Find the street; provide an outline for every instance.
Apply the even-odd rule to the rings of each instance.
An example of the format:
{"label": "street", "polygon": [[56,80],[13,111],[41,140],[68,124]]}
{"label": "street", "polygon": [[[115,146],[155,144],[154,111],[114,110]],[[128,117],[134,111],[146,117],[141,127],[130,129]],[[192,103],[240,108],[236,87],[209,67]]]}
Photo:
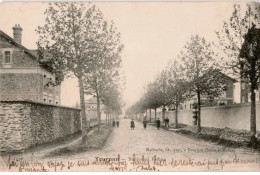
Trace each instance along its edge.
{"label": "street", "polygon": [[213,166],[208,169],[207,167],[193,167],[177,166],[173,168],[165,167],[160,167],[160,170],[168,171],[181,170],[185,171],[194,170],[225,170],[223,171],[232,170],[260,170],[260,153],[252,151],[248,149],[239,149],[227,148],[223,151],[224,147],[220,145],[204,141],[191,138],[168,131],[163,129],[157,130],[157,128],[151,125],[148,125],[146,130],[143,129],[142,123],[135,121],[135,130],[130,129],[130,119],[121,119],[119,128],[114,128],[106,144],[102,150],[88,153],[81,155],[76,155],[73,157],[78,159],[88,157],[117,157],[118,153],[123,158],[128,160],[134,154],[141,159],[142,156],[151,158],[155,156],[167,160],[167,162],[171,162],[173,158],[176,160],[180,160],[191,159],[204,161],[213,160],[233,160],[234,157],[246,159],[258,159],[258,163],[254,164],[247,164],[246,166],[236,165],[227,165],[221,168],[220,166],[213,167]]}
{"label": "street", "polygon": [[[254,150],[239,148],[232,148],[224,147],[215,143],[208,142],[182,135],[163,129],[158,130],[154,125],[148,124],[146,131],[143,127],[142,123],[135,121],[135,130],[130,130],[130,119],[121,119],[119,127],[113,129],[103,149],[84,152],[72,155],[58,155],[60,156],[50,158],[45,156],[55,149],[70,145],[72,145],[81,139],[80,137],[61,145],[46,147],[23,153],[12,155],[10,159],[15,160],[20,159],[23,165],[26,161],[30,162],[35,161],[38,165],[40,161],[42,166],[48,167],[50,171],[213,171],[239,171],[248,170],[253,171],[260,170],[260,153]],[[108,160],[115,160],[120,157],[121,162],[120,164],[108,162]],[[6,155],[4,159],[5,166],[10,165],[10,161]],[[68,167],[70,163],[75,166]],[[9,171],[15,171],[15,169],[9,169]]]}

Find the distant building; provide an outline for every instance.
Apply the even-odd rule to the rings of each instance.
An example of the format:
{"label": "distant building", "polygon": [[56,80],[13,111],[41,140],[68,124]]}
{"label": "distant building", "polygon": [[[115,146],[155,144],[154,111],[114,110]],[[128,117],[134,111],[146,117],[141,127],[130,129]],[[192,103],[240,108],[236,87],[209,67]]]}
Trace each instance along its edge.
{"label": "distant building", "polygon": [[[98,121],[97,112],[97,99],[94,97],[91,98],[87,100],[86,99],[85,105],[86,113],[90,121],[90,126],[92,126],[96,125]],[[104,120],[105,118],[105,106],[101,101],[100,103],[100,108],[101,116],[101,120]]]}
{"label": "distant building", "polygon": [[[234,89],[236,81],[236,80],[218,71],[218,73],[222,75],[226,80],[226,82],[225,87],[226,87],[221,96],[218,97],[211,100],[202,95],[201,98],[201,107],[214,106],[218,106],[229,105],[234,104]],[[194,96],[194,97],[187,100],[185,102],[180,105],[180,109],[192,109],[194,104],[197,104],[197,96]]]}
{"label": "distant building", "polygon": [[39,60],[36,54],[35,54],[22,45],[22,27],[18,24],[13,27],[13,38],[7,35],[7,34],[0,30],[0,101],[30,100],[40,102],[55,104],[60,104],[60,86],[55,86],[49,84],[55,81],[55,76],[50,72],[46,70],[46,65],[40,64]]}

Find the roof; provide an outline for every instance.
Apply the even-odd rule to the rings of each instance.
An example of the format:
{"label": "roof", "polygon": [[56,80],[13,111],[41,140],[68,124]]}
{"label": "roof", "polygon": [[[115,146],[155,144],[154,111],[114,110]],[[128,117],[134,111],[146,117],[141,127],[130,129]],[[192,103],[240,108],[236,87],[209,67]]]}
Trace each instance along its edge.
{"label": "roof", "polygon": [[[224,78],[225,76],[225,79],[228,79],[234,82],[236,82],[238,81],[233,78],[223,73],[219,70],[217,69],[213,69],[213,73],[214,72],[221,74]],[[211,69],[210,71],[212,71]]]}
{"label": "roof", "polygon": [[19,48],[23,50],[32,57],[37,60],[38,60],[38,57],[35,55],[28,49],[22,45],[18,43],[11,37],[1,30],[0,31],[0,35],[2,36],[11,42],[11,44],[13,44],[17,46]]}
{"label": "roof", "polygon": [[[30,50],[25,47],[22,45],[18,43],[11,37],[1,30],[0,31],[0,36],[2,36],[6,39],[12,44],[16,46],[32,57],[34,59],[38,61],[39,61],[37,54],[37,50]],[[42,62],[41,64],[43,64]],[[46,64],[45,66],[47,66]]]}

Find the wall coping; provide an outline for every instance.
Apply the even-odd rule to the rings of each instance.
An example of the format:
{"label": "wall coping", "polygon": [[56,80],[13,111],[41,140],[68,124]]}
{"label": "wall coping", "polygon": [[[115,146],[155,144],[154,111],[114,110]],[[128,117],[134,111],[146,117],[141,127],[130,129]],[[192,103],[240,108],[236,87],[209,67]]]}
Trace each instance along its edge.
{"label": "wall coping", "polygon": [[[248,103],[236,104],[221,106],[212,106],[208,107],[210,106],[205,107],[201,106],[201,109],[213,109],[228,108],[237,107],[250,106],[251,104],[249,101]],[[193,109],[178,109],[181,111],[193,111]],[[260,105],[260,102],[256,102],[256,105]],[[175,112],[173,111],[165,111],[168,112]],[[160,112],[162,111],[157,111]]]}
{"label": "wall coping", "polygon": [[47,106],[51,106],[61,108],[65,108],[75,110],[81,111],[81,109],[79,109],[71,107],[59,105],[54,104],[44,103],[36,101],[30,100],[8,100],[10,101],[6,100],[0,100],[0,103],[18,103],[16,102],[21,103],[37,104]]}

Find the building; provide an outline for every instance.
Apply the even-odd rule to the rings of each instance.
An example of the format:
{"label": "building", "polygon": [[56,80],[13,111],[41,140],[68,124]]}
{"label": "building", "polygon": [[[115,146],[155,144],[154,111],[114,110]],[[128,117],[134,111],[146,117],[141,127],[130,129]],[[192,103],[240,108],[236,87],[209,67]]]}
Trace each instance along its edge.
{"label": "building", "polygon": [[[90,121],[90,125],[91,127],[97,124],[98,123],[97,110],[97,99],[94,97],[91,98],[85,101],[86,114],[87,114]],[[101,101],[100,104],[100,108],[101,116],[101,120],[105,120],[105,106]]]}
{"label": "building", "polygon": [[[226,75],[219,71],[217,73],[224,77],[225,81],[225,89],[220,96],[211,100],[206,97],[202,95],[201,96],[201,107],[215,106],[219,106],[230,105],[234,104],[234,98],[235,94],[234,91],[236,80]],[[196,104],[197,104],[197,96],[192,97],[194,98],[190,98],[180,105],[180,108],[183,109],[193,109],[193,105]]]}
{"label": "building", "polygon": [[55,80],[55,76],[51,72],[46,70],[46,65],[40,63],[38,58],[36,54],[22,45],[22,26],[16,24],[13,28],[13,38],[7,35],[7,34],[0,30],[0,101],[30,100],[38,102],[48,103],[55,104],[60,104],[60,86],[54,86],[49,83],[56,81]]}

